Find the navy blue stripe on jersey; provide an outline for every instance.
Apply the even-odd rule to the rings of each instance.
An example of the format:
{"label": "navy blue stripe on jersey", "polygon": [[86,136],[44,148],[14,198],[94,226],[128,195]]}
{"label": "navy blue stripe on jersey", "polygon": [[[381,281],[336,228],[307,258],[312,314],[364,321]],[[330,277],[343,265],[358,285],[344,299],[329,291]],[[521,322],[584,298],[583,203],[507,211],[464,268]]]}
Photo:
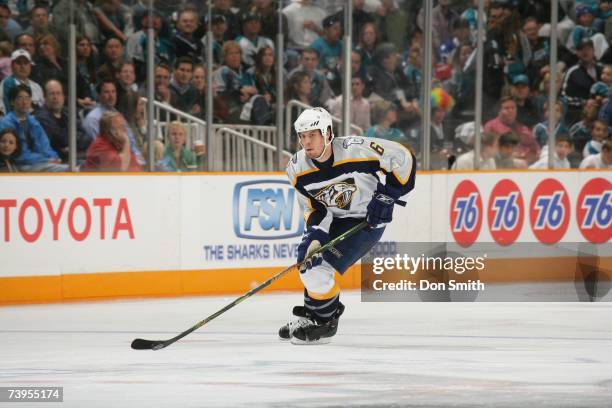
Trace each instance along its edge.
{"label": "navy blue stripe on jersey", "polygon": [[316,200],[304,189],[303,185],[296,184],[295,188],[304,196],[308,198],[312,211],[308,215],[306,219],[306,227],[314,226],[318,225],[322,222],[326,215],[328,210],[322,203]]}
{"label": "navy blue stripe on jersey", "polygon": [[321,169],[317,171],[311,172],[298,176],[296,180],[296,187],[300,185],[302,186],[329,180],[342,175],[354,172],[374,174],[375,176],[377,171],[381,170],[379,161],[375,160],[365,160],[363,161],[354,161],[346,162],[327,168]]}
{"label": "navy blue stripe on jersey", "polygon": [[410,171],[410,175],[408,179],[404,185],[392,172],[388,172],[382,169],[383,173],[387,176],[386,181],[386,185],[392,188],[396,194],[392,194],[396,199],[408,193],[413,190],[415,185],[416,167],[416,159],[411,152],[412,160],[412,166]]}

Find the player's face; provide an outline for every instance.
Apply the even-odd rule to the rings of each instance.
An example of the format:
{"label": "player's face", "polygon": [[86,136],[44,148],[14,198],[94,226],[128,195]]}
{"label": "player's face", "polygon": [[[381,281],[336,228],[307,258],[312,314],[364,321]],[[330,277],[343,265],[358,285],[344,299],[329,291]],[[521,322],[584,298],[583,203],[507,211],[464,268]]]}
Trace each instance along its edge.
{"label": "player's face", "polygon": [[299,133],[299,139],[300,143],[303,147],[308,158],[314,159],[318,157],[322,154],[325,147],[323,137],[319,129]]}

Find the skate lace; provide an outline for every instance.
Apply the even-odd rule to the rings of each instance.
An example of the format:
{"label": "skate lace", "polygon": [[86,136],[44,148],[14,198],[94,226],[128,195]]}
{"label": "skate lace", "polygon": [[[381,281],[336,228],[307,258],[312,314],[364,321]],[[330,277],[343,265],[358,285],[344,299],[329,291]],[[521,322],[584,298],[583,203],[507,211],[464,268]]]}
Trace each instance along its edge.
{"label": "skate lace", "polygon": [[291,335],[296,329],[300,327],[305,326],[311,323],[311,319],[305,317],[301,317],[297,319],[289,322],[288,321],[287,326]]}

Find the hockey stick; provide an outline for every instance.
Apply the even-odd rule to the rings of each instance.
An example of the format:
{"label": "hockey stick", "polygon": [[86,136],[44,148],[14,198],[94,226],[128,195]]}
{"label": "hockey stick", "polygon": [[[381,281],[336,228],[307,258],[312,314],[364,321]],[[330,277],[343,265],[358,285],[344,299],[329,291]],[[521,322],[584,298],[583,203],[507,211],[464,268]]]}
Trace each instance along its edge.
{"label": "hockey stick", "polygon": [[[233,301],[218,311],[197,323],[187,330],[168,340],[148,340],[137,338],[131,344],[131,348],[137,350],[157,350],[162,349],[172,344],[193,332],[248,298],[265,288],[295,268],[299,268],[306,260],[289,267],[277,273],[264,282]],[[335,245],[367,226],[365,221],[358,224],[332,240],[315,251],[311,256],[323,253],[325,251],[330,249]]]}

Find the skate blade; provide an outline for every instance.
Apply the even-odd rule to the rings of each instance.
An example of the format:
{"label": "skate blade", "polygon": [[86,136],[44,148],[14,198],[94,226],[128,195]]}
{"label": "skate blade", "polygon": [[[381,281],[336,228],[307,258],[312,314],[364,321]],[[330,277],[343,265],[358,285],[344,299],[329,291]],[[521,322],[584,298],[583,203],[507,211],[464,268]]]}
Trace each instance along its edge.
{"label": "skate blade", "polygon": [[325,338],[321,338],[317,340],[302,340],[295,337],[291,337],[291,343],[295,345],[318,345],[327,344],[331,343],[332,338],[330,337]]}

